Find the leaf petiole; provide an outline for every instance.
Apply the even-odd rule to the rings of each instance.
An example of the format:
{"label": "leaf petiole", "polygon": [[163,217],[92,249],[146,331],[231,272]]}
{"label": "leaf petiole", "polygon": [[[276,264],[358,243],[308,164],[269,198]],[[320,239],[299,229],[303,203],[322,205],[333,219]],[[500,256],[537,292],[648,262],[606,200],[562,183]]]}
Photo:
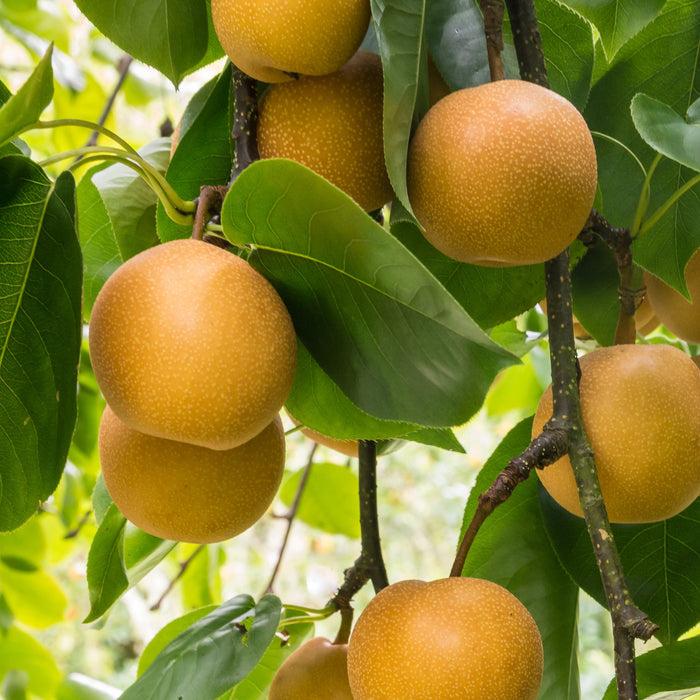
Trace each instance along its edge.
{"label": "leaf petiole", "polygon": [[664,204],[663,204],[647,219],[641,227],[638,235],[642,235],[652,228],[673,204],[684,194],[700,182],[700,174],[698,174],[673,193]]}

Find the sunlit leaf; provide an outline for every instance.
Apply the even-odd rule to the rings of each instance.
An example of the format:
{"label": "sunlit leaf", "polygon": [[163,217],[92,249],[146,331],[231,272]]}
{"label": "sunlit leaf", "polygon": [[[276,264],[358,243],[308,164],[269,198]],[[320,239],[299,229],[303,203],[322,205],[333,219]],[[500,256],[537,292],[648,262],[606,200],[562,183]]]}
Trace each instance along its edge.
{"label": "sunlit leaf", "polygon": [[17,136],[22,129],[35,123],[51,101],[53,94],[53,76],[51,66],[51,57],[52,51],[50,48],[25,83],[0,109],[0,145],[4,145],[8,141]]}
{"label": "sunlit leaf", "polygon": [[11,627],[6,634],[0,634],[0,680],[9,670],[24,671],[28,677],[28,690],[32,693],[47,700],[52,700],[56,688],[61,678],[61,673],[49,651],[27,633],[20,630],[16,627]]}
{"label": "sunlit leaf", "polygon": [[25,521],[56,488],[64,467],[76,418],[77,368],[82,330],[81,309],[82,266],[73,215],[74,183],[69,173],[52,184],[38,166],[22,156],[7,156],[0,161],[0,242],[3,252],[0,276],[0,420],[4,428],[0,435],[0,530],[13,529]]}

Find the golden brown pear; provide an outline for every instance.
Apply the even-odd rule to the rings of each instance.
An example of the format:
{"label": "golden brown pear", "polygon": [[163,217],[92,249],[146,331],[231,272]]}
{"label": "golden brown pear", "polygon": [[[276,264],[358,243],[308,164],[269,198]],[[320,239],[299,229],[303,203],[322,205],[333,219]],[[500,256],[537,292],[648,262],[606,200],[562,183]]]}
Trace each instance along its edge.
{"label": "golden brown pear", "polygon": [[273,83],[291,80],[294,75],[324,75],[339,69],[358,49],[368,29],[370,18],[370,0],[343,0],[339,2],[324,0],[212,0],[211,7],[215,31],[224,50],[236,67],[255,79]]}
{"label": "golden brown pear", "polygon": [[[666,345],[620,345],[596,350],[580,358],[582,375],[580,385],[582,418],[594,453],[603,496],[611,522],[641,523],[664,520],[678,514],[700,495],[700,371],[691,358],[676,348]],[[565,456],[552,465],[536,472],[549,493],[560,505],[575,515],[582,515],[569,458]],[[533,425],[533,438],[552,414],[552,395],[550,386],[538,405]]]}
{"label": "golden brown pear", "polygon": [[373,211],[391,200],[392,194],[384,158],[382,117],[383,83],[381,60],[378,55],[360,50],[338,72],[322,77],[305,77],[293,82],[269,86],[260,103],[258,129],[258,145],[261,158],[288,158],[303,164],[324,177],[348,194],[366,211]]}
{"label": "golden brown pear", "polygon": [[310,640],[294,651],[282,665],[275,676],[270,687],[269,700],[353,700],[348,680],[347,661],[347,644],[333,644],[327,639],[319,637]]}
{"label": "golden brown pear", "polygon": [[497,584],[480,579],[452,577],[431,582],[408,580],[390,585],[373,598],[358,619],[350,639],[348,653],[348,672],[354,700],[477,700],[494,699],[533,700],[537,697],[543,673],[543,649],[539,631],[531,615],[515,596]]}
{"label": "golden brown pear", "polygon": [[589,215],[595,194],[597,178],[596,155],[591,135],[582,116],[572,104],[554,92],[530,82],[517,80],[502,80],[453,92],[434,105],[419,124],[410,146],[408,162],[408,188],[411,205],[428,241],[439,250],[455,260],[496,267],[539,263],[558,255],[577,237]]}
{"label": "golden brown pear", "polygon": [[645,275],[648,296],[655,313],[662,324],[678,337],[691,343],[700,344],[700,248],[693,255],[688,262],[685,269],[685,280],[691,298],[691,302],[674,289],[658,278],[650,274]]}
{"label": "golden brown pear", "polygon": [[155,437],[130,429],[107,407],[104,412],[99,430],[99,451],[103,477],[108,491],[114,502],[127,519],[146,532],[161,538],[196,543],[208,543],[222,541],[241,533],[259,520],[271,503],[279,487],[284,470],[285,452],[284,430],[279,416],[249,442],[229,450],[214,450]]}
{"label": "golden brown pear", "polygon": [[89,327],[90,354],[95,375],[104,396],[116,414],[131,428],[159,437],[217,449],[229,449],[252,439],[275,418],[290,392],[296,365],[296,340],[292,322],[284,304],[271,284],[246,262],[232,253],[203,242],[189,239],[160,244],[126,261],[107,281],[95,301]]}

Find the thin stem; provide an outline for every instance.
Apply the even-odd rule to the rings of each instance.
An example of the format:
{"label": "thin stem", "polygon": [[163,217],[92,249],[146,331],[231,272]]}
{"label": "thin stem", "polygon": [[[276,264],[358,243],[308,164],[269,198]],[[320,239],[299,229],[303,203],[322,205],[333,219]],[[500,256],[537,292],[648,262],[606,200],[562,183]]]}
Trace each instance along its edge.
{"label": "thin stem", "polygon": [[[86,120],[76,119],[56,119],[58,120],[40,121],[22,130],[20,134],[33,129],[50,129],[64,127],[80,127],[89,129],[105,136],[117,143],[130,153],[137,154],[137,152],[129,143],[114,132],[100,124]],[[87,143],[87,147],[94,146],[94,143]]]}
{"label": "thin stem", "polygon": [[170,217],[178,223],[190,224],[196,208],[195,203],[183,200],[156,168],[149,163],[138,154],[107,146],[91,146],[69,150],[46,159],[39,163],[41,167],[79,156],[101,156],[105,160],[110,160],[127,165],[140,174],[156,192]]}
{"label": "thin stem", "polygon": [[505,7],[504,0],[480,0],[480,5],[484,21],[484,28],[487,47],[487,52],[491,81],[501,80],[505,78],[503,63],[501,55],[504,49],[504,45],[502,29]]}
{"label": "thin stem", "polygon": [[273,593],[273,586],[281,566],[281,564],[288,542],[292,525],[298,511],[299,505],[309,477],[313,463],[314,456],[318,445],[313,443],[293,501],[287,513],[283,517],[286,521],[286,528],[275,565],[269,581],[265,589],[265,594]]}
{"label": "thin stem", "polygon": [[649,217],[641,227],[638,234],[639,237],[644,234],[655,225],[658,221],[675,202],[684,194],[700,182],[700,173],[690,180],[682,187],[677,190],[674,194]]}
{"label": "thin stem", "polygon": [[187,570],[196,557],[205,549],[206,545],[200,544],[187,559],[180,563],[178,573],[169,583],[165,590],[156,602],[151,606],[150,610],[155,611],[159,609],[166,598],[180,579],[184,576]]}
{"label": "thin stem", "polygon": [[646,179],[647,171],[639,158],[627,145],[615,138],[605,133],[592,130],[591,132],[592,136],[606,140],[620,147],[628,153],[635,161],[641,170]]}
{"label": "thin stem", "polygon": [[650,185],[651,179],[655,170],[662,158],[661,154],[657,154],[652,163],[645,177],[631,230],[631,236],[633,240],[641,234],[641,229],[642,223],[647,212],[650,198],[651,189]]}

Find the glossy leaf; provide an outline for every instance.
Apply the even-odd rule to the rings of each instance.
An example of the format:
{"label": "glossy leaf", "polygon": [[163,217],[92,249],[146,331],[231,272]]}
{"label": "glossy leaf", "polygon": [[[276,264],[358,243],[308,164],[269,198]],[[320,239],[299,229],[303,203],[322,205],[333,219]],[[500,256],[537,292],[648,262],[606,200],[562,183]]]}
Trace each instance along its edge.
{"label": "glossy leaf", "polygon": [[5,144],[16,136],[23,129],[37,122],[41,114],[51,101],[53,94],[53,75],[51,67],[51,60],[52,50],[49,49],[25,83],[0,109],[0,146]]}
{"label": "glossy leaf", "polygon": [[637,0],[598,0],[594,2],[587,0],[566,0],[566,4],[574,9],[593,23],[600,33],[601,39],[607,55],[609,59],[632,37],[657,16],[664,6],[665,0],[646,0],[642,3]]}
{"label": "glossy leaf", "polygon": [[[639,525],[619,524],[611,526],[613,532],[632,599],[660,628],[657,637],[663,644],[675,640],[700,620],[700,498],[680,514],[666,521]],[[542,486],[540,497],[544,518],[551,541],[563,565],[577,584],[605,607],[606,601],[600,577],[583,519],[572,515],[556,504]]]}
{"label": "glossy leaf", "polygon": [[125,691],[120,700],[170,700],[174,697],[191,697],[200,700],[214,700],[245,677],[257,665],[274,637],[280,617],[280,600],[273,596],[264,596],[257,605],[249,595],[238,595],[187,628],[165,647],[134,684]]}
{"label": "glossy leaf", "polygon": [[[230,137],[232,124],[231,117],[232,107],[229,102],[231,89],[231,68],[229,64],[220,75],[205,84],[191,99],[182,117],[180,133],[176,148],[166,173],[166,178],[182,198],[191,200],[199,196],[201,187],[208,185],[224,185],[230,180],[233,158],[233,144]],[[192,236],[192,227],[173,222],[167,215],[163,207],[159,204],[157,219],[158,234],[163,241]]]}
{"label": "glossy leaf", "polygon": [[490,78],[482,16],[476,2],[472,0],[434,0],[427,4],[425,16],[425,32],[428,48],[441,74],[452,90],[476,86],[489,82]]}
{"label": "glossy leaf", "polygon": [[[357,475],[345,466],[327,462],[319,462],[312,466],[298,506],[297,517],[308,525],[332,534],[341,534],[351,538],[360,538],[358,491],[359,484]],[[303,468],[290,475],[285,481],[279,493],[279,497],[287,506],[291,506],[297,493],[304,472]]]}
{"label": "glossy leaf", "polygon": [[[287,628],[286,632],[290,635],[288,640],[284,641],[275,636],[262,658],[249,675],[233,688],[231,692],[223,696],[222,700],[267,700],[269,687],[277,671],[284,661],[298,648],[313,635],[314,627],[313,623],[306,624],[295,624]],[[283,617],[299,614],[292,611],[285,611]]]}
{"label": "glossy leaf", "polygon": [[631,105],[632,118],[638,131],[646,143],[660,153],[685,166],[700,171],[700,122],[689,122],[678,114],[669,106],[661,101],[639,92],[633,99]]}
{"label": "glossy leaf", "polygon": [[91,608],[84,622],[92,622],[106,613],[124,592],[133,586],[160,562],[174,547],[176,543],[151,536],[134,528],[127,528],[127,521],[114,504],[110,504],[93,539],[88,556],[87,577]]}
{"label": "glossy leaf", "polygon": [[587,253],[572,272],[573,300],[573,312],[583,326],[601,345],[608,346],[613,344],[620,308],[618,293],[619,283],[619,273],[613,253],[605,243],[598,241]]}
{"label": "glossy leaf", "polygon": [[[641,84],[648,98],[661,100],[679,114],[685,114],[700,88],[700,73],[697,69],[697,48],[700,41],[700,5],[690,0],[669,0],[660,15],[620,49],[607,71],[593,87],[585,113],[589,125],[592,129],[611,135],[634,151],[647,168],[656,154],[640,137],[632,121],[630,105]],[[633,247],[633,254],[638,263],[677,289],[682,290],[684,286],[683,273],[687,261],[700,244],[700,232],[695,224],[700,218],[700,185],[679,199],[646,235],[637,240]],[[632,226],[644,179],[637,165],[621,147],[604,143],[599,139],[596,143],[598,154],[599,185],[602,193],[602,214],[615,226]],[[651,184],[650,215],[697,173],[665,158],[655,171]]]}
{"label": "glossy leaf", "polygon": [[217,609],[217,605],[212,604],[192,610],[177,618],[169,622],[162,628],[158,631],[145,647],[139,659],[137,671],[137,676],[141,676],[166,646],[175,639],[178,635],[186,630],[193,624],[205,616],[213,612]]}
{"label": "glossy leaf", "polygon": [[0,680],[9,670],[24,671],[28,677],[28,690],[35,695],[46,700],[52,700],[57,686],[61,677],[61,673],[48,650],[27,633],[15,627],[11,627],[6,634],[0,634]]}
{"label": "glossy leaf", "polygon": [[444,255],[429,243],[414,224],[401,222],[392,226],[392,232],[431,272],[482,328],[490,328],[511,319],[535,305],[545,296],[544,265],[497,268],[493,268],[458,262]]}
{"label": "glossy leaf", "polygon": [[0,272],[0,420],[4,428],[0,435],[0,531],[16,528],[36,511],[39,502],[47,498],[57,486],[65,463],[76,418],[77,368],[81,338],[81,300],[82,266],[73,217],[74,186],[71,174],[65,174],[52,184],[38,166],[22,156],[7,156],[0,162],[0,240],[3,256]]}
{"label": "glossy leaf", "polygon": [[235,245],[256,245],[250,261],[275,285],[289,309],[298,335],[322,368],[358,407],[379,418],[417,423],[428,427],[449,427],[463,423],[478,410],[492,380],[501,368],[514,363],[516,359],[491,341],[438,282],[397,240],[367,216],[350,198],[316,174],[293,161],[267,160],[251,164],[238,178],[228,193],[221,215],[225,234]]}
{"label": "glossy leaf", "polygon": [[[511,496],[490,515],[482,526],[470,550],[463,575],[491,580],[505,587],[520,599],[534,617],[542,636],[544,649],[544,676],[538,700],[578,700],[577,627],[578,590],[559,564],[555,553],[549,544],[538,503],[536,479],[534,475],[518,486]],[[478,495],[486,491],[509,461],[529,446],[532,417],[519,422],[504,439],[480,471],[466,507],[462,532],[466,529],[476,509]]]}
{"label": "glossy leaf", "polygon": [[154,67],[167,77],[177,86],[184,76],[198,65],[207,52],[210,39],[206,4],[205,0],[118,0],[108,3],[99,0],[76,0],[76,4],[83,14],[109,39],[126,52],[146,64]]}
{"label": "glossy leaf", "polygon": [[[638,656],[636,662],[639,697],[660,700],[680,700],[700,691],[700,637],[695,637],[666,646],[651,650]],[[616,683],[612,681],[605,694],[603,700],[616,700],[617,696]]]}
{"label": "glossy leaf", "polygon": [[371,0],[372,12],[376,25],[377,35],[384,74],[384,102],[383,109],[384,131],[384,148],[389,178],[399,200],[410,211],[406,181],[406,165],[409,142],[414,125],[414,116],[422,114],[427,110],[427,84],[419,86],[420,68],[426,57],[426,48],[423,35],[423,26],[426,0]]}

